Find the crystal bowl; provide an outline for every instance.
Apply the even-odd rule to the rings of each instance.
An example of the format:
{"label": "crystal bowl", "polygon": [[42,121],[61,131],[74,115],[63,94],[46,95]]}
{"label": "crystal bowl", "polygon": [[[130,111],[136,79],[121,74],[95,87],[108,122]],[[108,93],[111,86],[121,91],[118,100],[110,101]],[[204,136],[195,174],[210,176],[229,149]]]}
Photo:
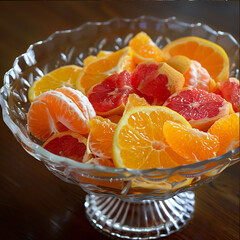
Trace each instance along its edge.
{"label": "crystal bowl", "polygon": [[93,226],[104,234],[115,238],[136,239],[153,239],[166,236],[181,229],[191,217],[194,210],[195,203],[193,189],[198,186],[212,181],[214,177],[228,167],[240,160],[239,147],[219,157],[192,164],[166,169],[157,168],[145,170],[119,169],[81,163],[52,154],[41,147],[42,143],[32,136],[29,132],[27,124],[27,114],[30,104],[28,98],[28,89],[35,80],[47,73],[59,67],[70,64],[83,65],[83,59],[92,54],[96,54],[101,50],[117,50],[127,45],[129,41],[136,33],[143,31],[150,35],[154,42],[160,47],[177,38],[192,35],[207,39],[218,44],[224,48],[230,58],[230,75],[238,78],[239,54],[239,44],[230,34],[214,30],[208,26],[200,23],[192,24],[179,21],[174,17],[167,19],[160,19],[144,16],[136,19],[124,19],[116,18],[106,22],[87,22],[76,29],[56,32],[47,39],[31,45],[27,51],[16,59],[12,68],[4,75],[4,84],[1,90],[0,100],[2,108],[3,119],[16,138],[27,152],[37,159],[43,162],[51,172],[66,182],[77,184],[88,193],[85,204],[87,217]]}

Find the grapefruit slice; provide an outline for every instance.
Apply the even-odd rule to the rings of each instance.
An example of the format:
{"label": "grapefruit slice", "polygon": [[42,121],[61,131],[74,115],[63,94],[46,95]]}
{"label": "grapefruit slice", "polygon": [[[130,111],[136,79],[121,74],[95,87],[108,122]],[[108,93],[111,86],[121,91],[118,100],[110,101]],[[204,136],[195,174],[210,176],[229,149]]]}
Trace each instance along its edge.
{"label": "grapefruit slice", "polygon": [[121,115],[123,113],[127,99],[128,99],[129,94],[135,92],[131,85],[131,75],[127,70],[119,74],[114,74],[105,79],[104,81],[96,85],[91,89],[89,90],[88,95],[89,100],[94,108],[97,114],[102,116]]}
{"label": "grapefruit slice", "polygon": [[219,148],[219,142],[218,137],[214,136],[209,133],[206,133],[178,123],[170,121],[164,123],[163,129],[163,133],[166,141],[171,148],[178,154],[184,158],[195,161],[196,162],[204,160],[215,157],[217,152]]}
{"label": "grapefruit slice", "polygon": [[207,91],[201,89],[195,88],[186,88],[177,92],[168,98],[164,105],[165,106],[177,112],[183,116],[187,120],[188,120],[192,127],[197,128],[203,131],[207,131],[209,128],[215,121],[232,113],[233,111],[231,103],[229,103],[220,96],[216,94],[212,93],[208,93]]}
{"label": "grapefruit slice", "polygon": [[97,116],[90,120],[90,132],[88,138],[88,147],[91,153],[103,159],[104,158],[112,158],[112,147],[113,137],[116,126],[116,124],[111,122],[109,119],[105,119],[101,117]]}
{"label": "grapefruit slice", "polygon": [[132,52],[130,48],[126,47],[122,49],[104,57],[98,58],[95,61],[91,62],[84,67],[82,73],[76,83],[77,89],[86,94],[91,87],[99,83],[100,83],[109,76],[116,73],[119,73],[125,70],[133,71],[134,67],[134,65],[132,59]]}
{"label": "grapefruit slice", "polygon": [[182,116],[166,107],[152,106],[142,106],[140,107],[136,107],[129,109],[121,119],[118,124],[114,134],[113,149],[113,160],[116,167],[137,169],[162,168],[174,167],[179,165],[186,164],[188,161],[177,154],[168,146],[164,139],[163,132],[163,126],[165,121],[170,120],[177,122],[190,127],[191,129],[191,126]]}
{"label": "grapefruit slice", "polygon": [[209,92],[214,90],[214,88],[216,85],[215,81],[211,78],[207,70],[206,69],[202,67],[200,63],[194,60],[191,60],[184,56],[178,55],[168,59],[166,63],[178,71],[182,73],[185,79],[184,87],[199,88],[205,90]]}
{"label": "grapefruit slice", "polygon": [[143,32],[139,32],[135,37],[130,40],[129,45],[132,48],[133,52],[133,59],[136,64],[138,64],[147,61],[155,61],[160,62],[164,61],[163,53],[147,34]]}
{"label": "grapefruit slice", "polygon": [[165,63],[159,63],[161,64],[149,62],[147,63],[143,63],[137,66],[132,75],[132,85],[143,94],[154,99],[154,103],[158,105],[162,105],[167,99],[171,95],[175,92],[183,88],[184,82],[185,81],[183,75],[167,64]]}
{"label": "grapefruit slice", "polygon": [[209,133],[218,137],[219,138],[220,146],[218,153],[217,151],[217,156],[219,156],[238,147],[239,147],[239,115],[235,114],[230,115],[220,119],[214,123],[208,131]]}
{"label": "grapefruit slice", "polygon": [[38,96],[43,93],[50,90],[54,90],[58,88],[66,86],[67,87],[75,88],[76,86],[76,82],[79,77],[81,72],[82,72],[82,68],[78,66],[73,65],[69,65],[57,69],[47,74],[43,77],[35,81],[31,86],[28,91],[28,97],[31,103],[37,96]]}
{"label": "grapefruit slice", "polygon": [[66,157],[79,162],[84,162],[88,161],[89,157],[89,155],[86,150],[87,150],[87,139],[80,135],[71,131],[65,131],[67,132],[56,133],[52,136],[43,144],[43,148],[56,155]]}
{"label": "grapefruit slice", "polygon": [[220,95],[229,102],[232,103],[234,111],[237,112],[239,112],[240,96],[239,80],[235,78],[230,78],[220,83],[219,84],[218,88],[215,93]]}
{"label": "grapefruit slice", "polygon": [[198,61],[208,72],[212,78],[216,81],[222,81],[227,79],[229,75],[229,60],[227,55],[223,48],[216,44],[204,39],[197,37],[190,36],[188,37],[180,38],[173,41],[166,45],[162,50],[164,54],[167,58],[170,58],[177,55],[182,55],[194,60]]}

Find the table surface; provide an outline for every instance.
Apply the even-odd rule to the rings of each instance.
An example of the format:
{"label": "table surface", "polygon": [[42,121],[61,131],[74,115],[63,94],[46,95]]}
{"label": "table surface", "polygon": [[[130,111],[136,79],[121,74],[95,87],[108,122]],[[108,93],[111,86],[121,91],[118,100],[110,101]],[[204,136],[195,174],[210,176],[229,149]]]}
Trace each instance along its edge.
{"label": "table surface", "polygon": [[[91,227],[85,216],[84,205],[85,193],[77,186],[63,182],[46,169],[43,163],[36,160],[25,152],[2,120],[0,119],[0,221],[0,239],[79,239],[83,240],[94,239],[102,240],[106,238]],[[148,2],[144,1],[136,3],[135,1],[125,2],[106,2],[102,1],[96,2],[54,2],[50,1],[36,2],[11,2],[0,2],[0,75],[2,79],[4,74],[11,67],[15,58],[24,52],[30,44],[46,38],[55,31],[75,28],[87,21],[104,21],[116,17],[128,17],[132,18],[144,15],[149,15],[163,18],[175,16],[182,20],[190,22],[203,22],[218,30],[229,32],[239,39],[239,2]],[[180,231],[166,238],[175,240],[179,239],[204,240],[202,239],[231,240],[239,239],[239,203],[240,195],[239,191],[240,181],[239,175],[240,164],[236,164],[226,170],[216,179],[211,183],[203,186],[196,190],[196,204],[194,216],[187,226]]]}

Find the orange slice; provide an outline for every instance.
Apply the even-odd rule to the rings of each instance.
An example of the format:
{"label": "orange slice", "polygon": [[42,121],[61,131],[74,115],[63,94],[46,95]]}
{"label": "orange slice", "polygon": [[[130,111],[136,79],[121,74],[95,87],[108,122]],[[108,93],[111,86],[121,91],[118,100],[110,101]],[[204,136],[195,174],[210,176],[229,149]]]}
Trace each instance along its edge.
{"label": "orange slice", "polygon": [[101,158],[112,158],[112,147],[113,137],[116,126],[116,124],[111,122],[109,119],[101,118],[103,117],[96,116],[90,120],[90,132],[88,138],[88,147],[91,153]]}
{"label": "orange slice", "polygon": [[209,133],[218,137],[219,138],[220,146],[218,153],[217,151],[217,156],[219,156],[225,153],[238,147],[239,147],[239,115],[235,114],[230,115],[220,119],[214,123],[208,131],[208,133]]}
{"label": "orange slice", "polygon": [[125,70],[130,70],[128,71],[132,72],[134,67],[132,60],[132,52],[130,48],[126,47],[105,57],[99,58],[98,57],[95,61],[91,62],[84,67],[82,73],[76,83],[77,88],[81,91],[86,94],[91,87],[99,83],[100,83],[109,76],[115,73],[119,73]]}
{"label": "orange slice", "polygon": [[163,129],[163,133],[166,141],[173,150],[178,154],[184,158],[195,161],[195,162],[215,157],[217,152],[219,148],[219,141],[217,137],[208,133],[203,132],[185,125],[185,126],[176,122],[168,121],[164,123]]}
{"label": "orange slice", "polygon": [[123,114],[127,113],[125,112],[134,107],[141,106],[150,106],[150,105],[145,99],[145,98],[140,97],[136,94],[132,93],[134,94],[130,94],[126,103],[125,109]]}
{"label": "orange slice", "polygon": [[140,107],[136,107],[129,109],[121,119],[118,124],[114,134],[113,149],[113,158],[115,166],[121,168],[144,169],[154,168],[158,167],[161,168],[174,167],[182,164],[186,164],[188,161],[184,159],[174,152],[165,142],[162,129],[165,121],[170,120],[183,124],[189,127],[191,127],[189,123],[179,114],[165,107],[153,106],[142,106]]}
{"label": "orange slice", "polygon": [[163,53],[147,34],[143,32],[139,32],[134,38],[130,40],[129,45],[133,50],[133,58],[135,63],[138,64],[145,61],[155,61],[160,62],[164,61]]}
{"label": "orange slice", "polygon": [[80,162],[84,162],[88,161],[90,155],[87,152],[87,139],[79,134],[71,131],[67,131],[65,132],[57,133],[52,136],[43,144],[43,148],[44,148],[54,154],[57,155],[69,158],[76,161]]}
{"label": "orange slice", "polygon": [[35,81],[31,86],[28,91],[28,97],[31,102],[38,96],[43,93],[50,90],[54,90],[58,88],[66,86],[67,87],[75,88],[76,86],[76,81],[79,77],[80,73],[82,72],[82,68],[78,66],[73,65],[69,65],[57,69],[47,74],[41,78]]}
{"label": "orange slice", "polygon": [[228,78],[229,74],[229,60],[227,55],[223,48],[216,44],[202,38],[189,36],[189,37],[180,38],[171,42],[165,46],[162,50],[164,54],[167,58],[170,58],[177,55],[182,55],[194,60],[198,61],[208,72],[213,79],[217,81],[222,81]]}

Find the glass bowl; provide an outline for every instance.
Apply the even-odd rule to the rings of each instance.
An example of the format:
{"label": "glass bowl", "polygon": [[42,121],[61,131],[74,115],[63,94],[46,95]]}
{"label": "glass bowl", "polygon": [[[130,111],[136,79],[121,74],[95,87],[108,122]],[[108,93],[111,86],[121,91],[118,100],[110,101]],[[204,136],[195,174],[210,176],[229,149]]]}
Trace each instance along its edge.
{"label": "glass bowl", "polygon": [[37,159],[43,162],[51,172],[66,182],[77,184],[88,193],[85,204],[87,217],[94,227],[108,236],[129,239],[153,239],[166,236],[182,228],[191,217],[194,210],[194,188],[201,185],[212,181],[214,177],[225,169],[240,160],[239,147],[219,157],[192,164],[166,169],[155,168],[157,169],[140,170],[113,168],[80,163],[69,159],[52,154],[41,147],[42,143],[33,137],[29,132],[26,119],[30,104],[27,97],[28,89],[35,80],[47,73],[59,67],[70,64],[83,65],[83,59],[92,54],[97,54],[101,49],[115,51],[127,45],[129,41],[136,33],[143,31],[150,35],[158,46],[162,47],[176,38],[193,35],[207,39],[218,44],[224,48],[230,58],[230,75],[238,78],[239,54],[239,44],[230,34],[213,30],[208,26],[200,23],[194,24],[179,21],[174,17],[167,19],[160,19],[144,16],[136,19],[124,19],[116,18],[106,22],[88,22],[76,29],[56,32],[47,39],[31,45],[27,51],[16,59],[12,68],[4,75],[4,85],[1,89],[0,99],[4,120],[16,138],[27,152]]}

